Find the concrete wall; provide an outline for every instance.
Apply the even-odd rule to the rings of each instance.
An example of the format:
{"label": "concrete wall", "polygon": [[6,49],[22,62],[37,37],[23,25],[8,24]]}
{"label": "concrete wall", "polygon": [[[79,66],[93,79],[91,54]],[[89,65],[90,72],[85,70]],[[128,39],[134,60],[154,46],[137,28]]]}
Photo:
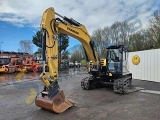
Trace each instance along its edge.
{"label": "concrete wall", "polygon": [[[136,79],[146,80],[151,81],[160,82],[160,49],[154,49],[152,50],[148,50],[135,52],[131,52],[130,51],[128,60],[129,64],[129,71],[133,74],[133,78]],[[138,55],[140,58],[140,63],[138,65],[134,65],[132,62],[132,58],[134,55]]]}

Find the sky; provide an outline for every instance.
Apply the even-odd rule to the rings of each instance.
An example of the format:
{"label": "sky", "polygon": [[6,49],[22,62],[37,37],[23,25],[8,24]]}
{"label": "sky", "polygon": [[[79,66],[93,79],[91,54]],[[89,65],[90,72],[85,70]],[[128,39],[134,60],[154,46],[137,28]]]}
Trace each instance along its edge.
{"label": "sky", "polygon": [[[84,25],[85,25],[90,35],[92,35],[93,31],[99,28],[102,28],[106,26],[111,26],[114,22],[127,20],[131,18],[136,15],[136,16],[142,23],[142,29],[148,25],[148,20],[152,17],[154,12],[160,9],[160,1],[156,0],[102,0],[96,1],[98,0],[65,0],[67,1],[61,0],[0,0],[0,50],[7,51],[16,51],[20,48],[19,41],[22,40],[32,40],[32,38],[40,28],[39,27],[43,12],[50,7],[54,7],[55,11],[63,16],[67,16],[68,18],[72,18]],[[74,39],[75,38],[70,38],[69,49],[75,45],[80,44],[79,41]],[[33,45],[33,52],[37,51],[37,46]]]}

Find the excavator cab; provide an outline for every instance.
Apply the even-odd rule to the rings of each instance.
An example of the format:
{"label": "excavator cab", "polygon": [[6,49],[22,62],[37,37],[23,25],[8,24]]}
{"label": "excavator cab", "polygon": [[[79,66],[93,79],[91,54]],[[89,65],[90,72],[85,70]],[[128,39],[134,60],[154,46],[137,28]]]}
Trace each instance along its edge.
{"label": "excavator cab", "polygon": [[118,45],[120,46],[111,46],[107,47],[107,53],[106,58],[107,64],[106,68],[107,66],[106,70],[108,74],[109,73],[113,75],[114,73],[114,76],[119,76],[119,77],[129,72],[127,69],[127,58],[128,54],[127,47],[122,45]]}
{"label": "excavator cab", "polygon": [[107,47],[106,55],[106,59],[101,59],[100,66],[99,70],[91,69],[90,72],[92,75],[92,76],[82,79],[81,83],[81,87],[85,90],[86,90],[101,86],[103,84],[109,84],[113,85],[114,92],[117,93],[122,94],[126,93],[131,86],[132,77],[132,73],[129,72],[127,68],[128,55],[128,51],[126,46],[122,45],[113,45]]}
{"label": "excavator cab", "polygon": [[128,51],[126,46],[122,45],[114,45],[116,46],[111,46],[107,47],[106,64],[107,62],[106,69],[106,73],[109,80],[110,78],[113,82],[113,86],[115,93],[126,93],[129,88],[131,87],[132,75],[133,74],[129,73],[128,66],[127,67],[128,59]]}

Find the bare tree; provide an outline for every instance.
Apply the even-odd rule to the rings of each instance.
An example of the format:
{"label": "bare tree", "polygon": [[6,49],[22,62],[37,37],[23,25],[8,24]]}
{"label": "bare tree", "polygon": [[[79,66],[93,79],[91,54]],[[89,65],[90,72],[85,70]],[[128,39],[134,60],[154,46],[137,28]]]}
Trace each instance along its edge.
{"label": "bare tree", "polygon": [[152,19],[151,18],[148,31],[148,35],[150,36],[148,36],[151,41],[152,39],[153,45],[154,43],[154,48],[160,48],[160,11],[156,11],[158,12],[154,13],[154,15]]}
{"label": "bare tree", "polygon": [[95,30],[92,35],[91,38],[93,42],[94,40],[94,45],[95,43],[94,47],[95,51],[99,54],[97,55],[101,57],[102,53],[103,49],[102,51],[103,47],[104,43],[105,43],[105,39],[102,38],[104,38],[103,35],[102,31],[104,31],[100,28],[96,30]]}
{"label": "bare tree", "polygon": [[82,58],[83,60],[85,56],[83,47],[81,46],[83,45],[78,45],[76,46],[72,49],[73,51],[71,54],[70,60],[74,62],[75,61],[81,62]]}
{"label": "bare tree", "polygon": [[113,43],[118,45],[121,44],[127,44],[128,42],[129,35],[130,31],[127,23],[125,21],[123,22],[115,22],[110,28],[110,37],[111,41],[110,39],[111,43]]}
{"label": "bare tree", "polygon": [[32,54],[33,52],[33,46],[32,41],[28,40],[21,40],[19,43],[20,47],[20,51],[23,52]]}
{"label": "bare tree", "polygon": [[157,11],[154,15],[152,19],[150,21],[149,28],[141,29],[142,25],[141,21],[138,19],[134,19],[135,17],[137,18],[137,15],[125,21],[121,22],[116,22],[109,27],[107,26],[102,29],[103,28],[98,28],[98,29],[94,31],[91,37],[95,44],[95,49],[100,57],[102,58],[105,56],[106,48],[109,45],[113,45],[111,44],[117,45],[121,44],[126,45],[128,46],[130,51],[134,51],[145,50],[156,48],[160,48],[160,11]]}
{"label": "bare tree", "polygon": [[95,49],[97,52],[99,56],[100,57],[102,58],[106,56],[106,47],[111,44],[117,44],[115,45],[122,44],[127,44],[128,42],[129,35],[129,31],[128,26],[126,22],[116,22],[110,27],[107,26],[102,29],[100,28],[94,31],[91,37],[92,41],[93,40],[95,44]]}

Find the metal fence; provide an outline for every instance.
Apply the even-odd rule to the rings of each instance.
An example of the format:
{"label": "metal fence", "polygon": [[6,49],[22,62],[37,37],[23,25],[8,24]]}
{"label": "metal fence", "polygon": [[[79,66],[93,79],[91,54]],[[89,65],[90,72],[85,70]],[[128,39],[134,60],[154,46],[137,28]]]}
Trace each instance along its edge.
{"label": "metal fence", "polygon": [[[128,59],[129,67],[129,71],[133,74],[133,78],[136,79],[146,80],[151,81],[160,82],[160,49],[154,49],[152,50],[147,50],[143,51],[131,52],[130,51]],[[140,60],[140,63],[136,65],[132,63],[134,62],[132,60],[136,55],[139,56]]]}

